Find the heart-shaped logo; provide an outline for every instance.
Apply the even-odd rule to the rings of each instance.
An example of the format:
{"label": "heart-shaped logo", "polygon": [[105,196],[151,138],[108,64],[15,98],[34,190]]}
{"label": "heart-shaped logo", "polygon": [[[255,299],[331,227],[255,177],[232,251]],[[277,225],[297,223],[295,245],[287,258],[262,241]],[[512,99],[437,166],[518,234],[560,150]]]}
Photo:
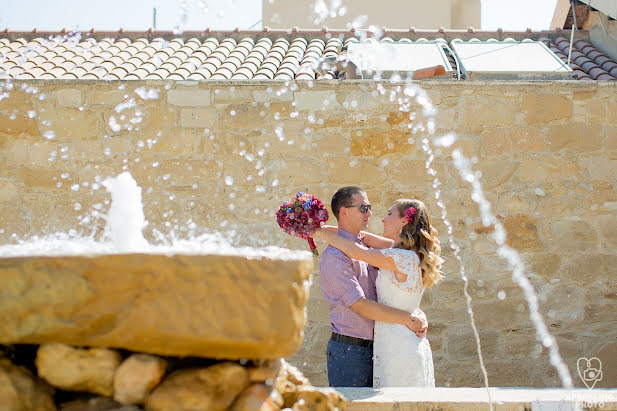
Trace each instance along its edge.
{"label": "heart-shaped logo", "polygon": [[588,358],[582,357],[577,360],[577,368],[579,376],[586,386],[590,389],[594,388],[597,382],[602,380],[602,365],[600,359],[596,357]]}

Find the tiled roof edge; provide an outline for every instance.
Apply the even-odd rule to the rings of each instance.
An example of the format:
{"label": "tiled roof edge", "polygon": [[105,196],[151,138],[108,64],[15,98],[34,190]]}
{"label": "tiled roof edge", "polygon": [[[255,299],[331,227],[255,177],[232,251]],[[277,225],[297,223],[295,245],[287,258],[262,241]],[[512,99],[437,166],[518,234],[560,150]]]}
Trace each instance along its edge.
{"label": "tiled roof edge", "polygon": [[[294,28],[287,30],[283,29],[245,30],[222,30],[186,31],[180,34],[169,31],[150,30],[146,31],[99,31],[93,30],[81,32],[63,31],[40,31],[35,29],[31,31],[13,31],[6,29],[0,31],[0,38],[6,38],[12,41],[22,38],[28,41],[37,38],[44,37],[58,39],[64,37],[70,38],[79,34],[82,40],[91,38],[98,41],[105,38],[126,38],[133,40],[140,38],[145,38],[149,40],[160,38],[167,40],[181,38],[189,39],[194,37],[201,38],[215,37],[220,40],[227,38],[240,39],[249,36],[255,39],[264,38],[286,38],[290,40],[299,36],[309,40],[315,38],[323,38],[328,35],[335,37],[342,35],[349,38],[361,32],[369,33],[365,30],[331,30],[327,29],[317,30],[307,30]],[[408,30],[385,30],[382,37],[389,37],[394,40],[405,38],[414,40],[421,38],[434,38],[441,37],[448,41],[458,38],[462,40],[476,39],[483,40],[493,39],[502,40],[509,38],[517,40],[545,37],[552,40],[558,37],[570,37],[570,30],[561,30],[563,29],[535,31],[507,31],[499,30],[495,31],[465,30],[417,30],[412,28]],[[576,37],[584,40],[589,41],[589,33],[585,30],[576,30]]]}

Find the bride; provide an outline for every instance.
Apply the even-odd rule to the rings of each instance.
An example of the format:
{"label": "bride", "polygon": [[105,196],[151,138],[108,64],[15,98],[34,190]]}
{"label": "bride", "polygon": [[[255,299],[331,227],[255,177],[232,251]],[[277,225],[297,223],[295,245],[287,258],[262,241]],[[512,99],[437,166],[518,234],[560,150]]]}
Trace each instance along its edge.
{"label": "bride", "polygon": [[[366,248],[337,234],[334,225],[316,229],[314,237],[323,239],[352,259],[361,260],[380,269],[376,282],[378,302],[388,306],[411,312],[418,309],[424,290],[431,287],[441,279],[441,266],[443,261],[440,257],[440,248],[437,230],[431,225],[429,212],[423,202],[417,200],[401,199],[396,201],[382,220],[384,227],[383,237],[362,231],[363,242],[373,249]],[[403,325],[376,321],[374,331],[374,351],[373,382],[374,388],[389,387],[435,387],[432,353],[428,340],[420,337]]]}

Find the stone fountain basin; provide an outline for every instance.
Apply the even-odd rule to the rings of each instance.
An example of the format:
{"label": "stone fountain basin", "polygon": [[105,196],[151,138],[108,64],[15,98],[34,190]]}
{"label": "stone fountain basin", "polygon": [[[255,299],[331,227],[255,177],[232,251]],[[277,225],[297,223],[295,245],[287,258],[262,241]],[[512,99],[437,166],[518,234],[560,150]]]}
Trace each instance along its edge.
{"label": "stone fountain basin", "polygon": [[235,359],[278,358],[293,355],[301,344],[306,319],[305,308],[308,298],[310,273],[314,264],[308,252],[291,252],[286,256],[273,256],[126,254],[0,258],[0,344],[59,342],[77,346],[110,347],[164,355]]}

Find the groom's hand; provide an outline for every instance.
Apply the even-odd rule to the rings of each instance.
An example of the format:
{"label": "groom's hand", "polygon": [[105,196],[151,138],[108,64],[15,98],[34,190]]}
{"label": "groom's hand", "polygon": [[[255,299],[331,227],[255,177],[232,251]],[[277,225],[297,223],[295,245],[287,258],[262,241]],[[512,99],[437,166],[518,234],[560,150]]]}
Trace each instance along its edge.
{"label": "groom's hand", "polygon": [[411,327],[407,326],[413,331],[414,331],[419,338],[423,338],[426,337],[428,327],[428,323],[427,318],[425,314],[422,310],[418,309],[410,314],[411,322]]}

